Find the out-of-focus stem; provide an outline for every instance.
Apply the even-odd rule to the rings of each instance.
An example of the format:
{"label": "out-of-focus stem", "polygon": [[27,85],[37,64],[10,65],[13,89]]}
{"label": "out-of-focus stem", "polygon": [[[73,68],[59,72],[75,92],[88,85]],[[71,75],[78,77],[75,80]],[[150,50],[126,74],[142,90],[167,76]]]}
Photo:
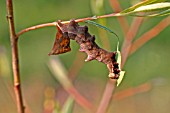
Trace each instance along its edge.
{"label": "out-of-focus stem", "polygon": [[123,100],[124,99],[135,95],[141,93],[147,92],[151,90],[153,86],[152,85],[151,83],[147,82],[145,83],[140,85],[136,87],[132,87],[124,90],[117,93],[113,96],[113,99],[119,100]]}
{"label": "out-of-focus stem", "polygon": [[[125,36],[128,31],[129,27],[129,26],[128,22],[125,17],[117,17],[118,20],[121,27],[123,31],[123,32]],[[122,9],[118,1],[119,0],[109,0],[112,7],[115,13],[116,12],[120,12]]]}
{"label": "out-of-focus stem", "polygon": [[67,71],[66,70],[62,65],[62,64],[59,59],[55,60],[50,60],[49,64],[49,68],[54,75],[54,76],[61,84],[66,91],[74,98],[77,103],[86,109],[91,112],[93,111],[93,105],[80,94],[74,87],[70,80],[66,75],[67,75]]}
{"label": "out-of-focus stem", "polygon": [[140,26],[143,20],[143,18],[138,18],[138,17],[134,19],[130,28],[126,36],[122,46],[122,52],[121,50],[122,56],[122,67],[123,67],[128,57],[131,45],[132,45],[132,42],[137,33]]}
{"label": "out-of-focus stem", "polygon": [[13,9],[12,0],[6,0],[7,14],[7,19],[9,23],[10,41],[11,40],[12,56],[12,65],[13,69],[14,83],[14,89],[16,97],[17,107],[18,113],[24,113],[24,108],[22,96],[21,89],[20,79],[19,66],[18,50],[17,36],[16,38],[14,23]]}
{"label": "out-of-focus stem", "polygon": [[147,42],[156,36],[168,26],[170,25],[170,16],[168,16],[168,17],[164,19],[158,24],[150,30],[144,34],[138,39],[133,43],[130,49],[130,53],[128,54],[131,54],[135,52],[137,50]]}
{"label": "out-of-focus stem", "polygon": [[109,79],[106,85],[105,92],[104,90],[103,97],[102,98],[99,106],[96,113],[105,113],[107,109],[112,98],[112,96],[115,90],[116,86],[116,80],[112,79]]}

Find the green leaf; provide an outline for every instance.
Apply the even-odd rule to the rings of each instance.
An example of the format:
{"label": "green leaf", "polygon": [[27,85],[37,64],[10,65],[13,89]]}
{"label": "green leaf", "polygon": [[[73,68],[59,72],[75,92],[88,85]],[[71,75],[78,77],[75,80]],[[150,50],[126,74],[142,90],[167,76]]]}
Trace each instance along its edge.
{"label": "green leaf", "polygon": [[119,65],[120,74],[118,79],[117,82],[117,86],[119,86],[122,81],[124,77],[125,71],[121,71],[121,53],[118,49],[119,44],[117,44],[117,51],[116,58],[117,62]]}
{"label": "green leaf", "polygon": [[161,10],[170,9],[170,3],[169,2],[166,2],[162,3],[157,3],[149,5],[142,6],[135,9],[133,12],[145,12],[156,11]]}
{"label": "green leaf", "polygon": [[120,51],[117,51],[116,56],[117,63],[119,63],[119,69],[122,69],[120,68],[121,64],[121,55]]}
{"label": "green leaf", "polygon": [[94,25],[103,29],[113,34],[117,37],[119,43],[119,38],[115,32],[114,32],[110,29],[104,26],[93,21],[88,20],[84,22],[86,22],[86,23]]}
{"label": "green leaf", "polygon": [[142,6],[138,8],[133,11],[132,11],[130,15],[135,16],[144,16],[149,17],[158,16],[162,16],[169,15],[170,11],[170,3],[169,2],[165,2],[163,3],[159,3],[143,6]]}
{"label": "green leaf", "polygon": [[61,111],[61,113],[72,113],[73,111],[74,100],[71,96],[69,97],[68,98],[63,107]]}
{"label": "green leaf", "polygon": [[137,4],[136,4],[133,6],[122,11],[120,14],[129,13],[135,10],[136,8],[150,4],[162,2],[167,0],[146,0],[141,2],[140,2]]}
{"label": "green leaf", "polygon": [[117,49],[116,60],[119,65],[120,74],[118,79],[117,82],[117,88],[119,86],[122,81],[124,77],[125,71],[122,71],[121,68],[121,52],[119,50],[119,42],[117,45]]}
{"label": "green leaf", "polygon": [[67,89],[67,88],[72,87],[72,84],[67,76],[68,74],[68,72],[63,65],[58,57],[56,57],[54,61],[54,59],[50,59],[48,66],[50,70],[53,74],[56,79],[60,82],[63,87]]}
{"label": "green leaf", "polygon": [[145,14],[139,14],[141,13],[137,14],[139,13],[130,14],[133,16],[144,17],[150,17],[161,16],[165,16],[170,14],[170,9],[166,9],[168,10],[159,11],[161,12],[156,11],[155,13],[154,11],[143,13]]}
{"label": "green leaf", "polygon": [[170,3],[170,2],[162,2],[167,0],[146,0],[144,1],[139,3],[129,8],[124,10],[116,15],[119,16],[124,16],[128,15],[133,16],[148,17],[158,16],[162,16],[169,15]]}
{"label": "green leaf", "polygon": [[125,71],[121,71],[120,74],[119,79],[117,81],[117,86],[119,86],[123,79],[125,74]]}
{"label": "green leaf", "polygon": [[161,16],[170,15],[170,9],[163,11],[157,14],[149,15],[150,16]]}

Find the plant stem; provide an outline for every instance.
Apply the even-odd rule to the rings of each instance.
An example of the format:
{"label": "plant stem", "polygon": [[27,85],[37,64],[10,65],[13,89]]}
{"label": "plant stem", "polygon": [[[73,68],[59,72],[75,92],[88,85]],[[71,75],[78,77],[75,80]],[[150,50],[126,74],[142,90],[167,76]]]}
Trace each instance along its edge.
{"label": "plant stem", "polygon": [[51,23],[47,23],[34,26],[21,30],[17,35],[17,37],[18,37],[24,33],[29,31],[41,28],[51,26],[56,26],[57,24],[57,22],[53,22]]}
{"label": "plant stem", "polygon": [[132,42],[136,35],[141,24],[143,20],[143,18],[139,17],[138,17],[134,19],[128,32],[123,43],[122,48],[122,52],[121,50],[122,56],[122,66],[120,67],[123,67],[128,57],[132,43]]}
{"label": "plant stem", "polygon": [[15,31],[14,22],[13,9],[12,0],[6,0],[7,12],[7,17],[9,24],[10,40],[11,40],[12,56],[12,65],[13,69],[14,85],[14,89],[16,97],[17,107],[18,113],[24,113],[24,108],[22,96],[21,89],[20,80],[19,65],[18,50],[18,43]]}
{"label": "plant stem", "polygon": [[150,91],[153,87],[152,85],[154,85],[152,83],[148,82],[145,83],[135,87],[131,87],[127,89],[117,92],[113,97],[113,99],[117,100],[121,100],[125,99],[129,97],[131,97],[138,94]]}
{"label": "plant stem", "polygon": [[116,85],[116,80],[112,79],[109,79],[106,86],[104,93],[99,106],[96,113],[105,113],[108,107],[110,102],[112,99],[113,92],[115,91]]}
{"label": "plant stem", "polygon": [[133,53],[141,47],[147,42],[156,36],[168,26],[170,25],[170,16],[169,16],[164,19],[158,24],[150,30],[144,34],[134,42],[133,43],[131,47],[129,55],[130,54],[131,55]]}
{"label": "plant stem", "polygon": [[[33,26],[22,30],[16,35],[18,37],[24,33],[29,31],[41,28],[51,26],[56,26],[57,24],[57,22],[50,22],[52,23],[47,23]],[[87,20],[93,20],[103,18],[111,17],[116,16],[120,16],[119,13],[113,13],[111,14],[110,14],[99,16],[90,17],[78,19],[75,20],[75,22],[83,22]],[[64,22],[60,22],[63,24],[67,24],[71,21],[62,21]]]}

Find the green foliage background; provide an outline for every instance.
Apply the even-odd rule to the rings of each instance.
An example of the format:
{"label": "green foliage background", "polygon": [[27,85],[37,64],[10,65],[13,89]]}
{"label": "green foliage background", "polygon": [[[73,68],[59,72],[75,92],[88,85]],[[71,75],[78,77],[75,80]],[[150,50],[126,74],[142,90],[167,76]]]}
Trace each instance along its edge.
{"label": "green foliage background", "polygon": [[[30,107],[34,113],[41,112],[42,110],[43,94],[45,87],[54,87],[59,86],[57,82],[51,74],[48,69],[46,65],[49,59],[48,53],[49,53],[52,47],[55,37],[56,31],[55,27],[48,27],[25,33],[20,37],[19,44],[20,66],[23,94]],[[154,86],[159,88],[162,93],[157,98],[161,98],[165,101],[153,100],[165,109],[161,113],[168,113],[168,108],[165,102],[170,102],[170,96],[165,96],[165,92],[166,93],[170,94],[170,88],[168,88],[170,79],[170,59],[169,45],[170,39],[169,37],[170,27],[167,27],[166,29],[146,44],[135,53],[129,57],[125,65],[124,69],[126,73],[124,80],[120,87],[119,86],[118,91],[131,87],[137,86],[143,83],[148,82],[162,85]],[[14,6],[15,26],[17,32],[27,27],[43,23],[51,22],[59,20],[68,20],[74,18],[79,18],[86,17],[94,15],[91,10],[90,0],[23,0],[25,1],[14,0]],[[101,96],[101,92],[103,89],[107,80],[108,71],[104,65],[96,61],[85,63],[83,67],[78,74],[75,84],[79,84],[83,85],[77,89],[83,90],[82,87],[86,87],[88,83],[92,85],[96,88],[101,87],[93,93],[98,95],[98,100]],[[6,74],[0,74],[0,79],[8,83],[12,83],[11,64],[11,54],[9,34],[8,28],[8,24],[6,18],[6,0],[2,0],[0,4],[0,48],[4,48],[5,54],[9,62],[9,66],[6,67],[9,72]],[[10,98],[6,95],[8,94],[1,81],[0,86],[2,90],[0,93],[0,112],[7,111],[7,113],[11,111],[6,109],[10,107],[13,112],[17,109],[15,109],[15,104],[11,102]],[[79,47],[75,42],[71,41],[72,51],[68,53],[60,55],[59,56],[67,69],[71,66],[74,60]],[[136,39],[154,26],[159,22],[166,17],[156,17],[152,18],[147,18],[145,23],[141,25],[140,30],[135,39]],[[124,37],[117,20],[115,17],[106,19],[106,26],[116,32],[120,38],[122,44]],[[97,43],[102,46],[101,40],[98,35],[98,31],[96,27],[89,25],[89,29],[91,33],[96,35],[96,39]],[[103,14],[113,13],[113,11],[108,1],[109,0],[104,1],[104,9]],[[114,51],[116,50],[117,39],[108,33],[109,40],[112,47],[111,50]],[[119,1],[124,9],[132,5],[130,2],[123,3],[125,2],[122,0]],[[162,108],[153,107],[154,113],[159,113],[163,109]],[[127,17],[129,23],[132,21],[133,17]],[[83,62],[86,57],[84,53],[84,59],[79,59],[80,62]],[[137,109],[137,113],[142,113],[141,109]],[[84,93],[88,90],[84,88]],[[145,97],[135,97],[141,99]],[[0,67],[4,67],[0,63]],[[142,102],[137,99],[135,101]],[[76,108],[78,112],[80,108]],[[129,113],[132,113],[129,108]],[[145,96],[150,94],[148,92]],[[37,101],[33,102],[35,98]],[[55,58],[57,56],[51,56]],[[98,102],[97,98],[95,101]],[[154,108],[159,110],[154,110]]]}

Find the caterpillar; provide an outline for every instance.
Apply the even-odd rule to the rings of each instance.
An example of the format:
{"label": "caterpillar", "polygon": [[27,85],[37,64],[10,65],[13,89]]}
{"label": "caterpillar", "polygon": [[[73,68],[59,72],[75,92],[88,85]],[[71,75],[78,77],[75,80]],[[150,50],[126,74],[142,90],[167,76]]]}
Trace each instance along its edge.
{"label": "caterpillar", "polygon": [[61,21],[58,21],[57,23],[57,27],[58,33],[57,31],[56,37],[52,50],[49,54],[50,55],[56,55],[65,53],[71,51],[70,44],[70,39],[75,40],[80,46],[80,47],[79,51],[84,52],[87,54],[87,58],[85,59],[86,63],[87,61],[96,60],[105,64],[106,64],[109,71],[109,77],[112,79],[118,79],[120,74],[119,65],[116,60],[116,56],[117,52],[110,52],[106,50],[103,49],[96,44],[95,40],[95,36],[90,34],[88,31],[88,27],[86,26],[81,26],[76,22],[74,20],[70,20],[70,23],[68,24],[62,24]]}

